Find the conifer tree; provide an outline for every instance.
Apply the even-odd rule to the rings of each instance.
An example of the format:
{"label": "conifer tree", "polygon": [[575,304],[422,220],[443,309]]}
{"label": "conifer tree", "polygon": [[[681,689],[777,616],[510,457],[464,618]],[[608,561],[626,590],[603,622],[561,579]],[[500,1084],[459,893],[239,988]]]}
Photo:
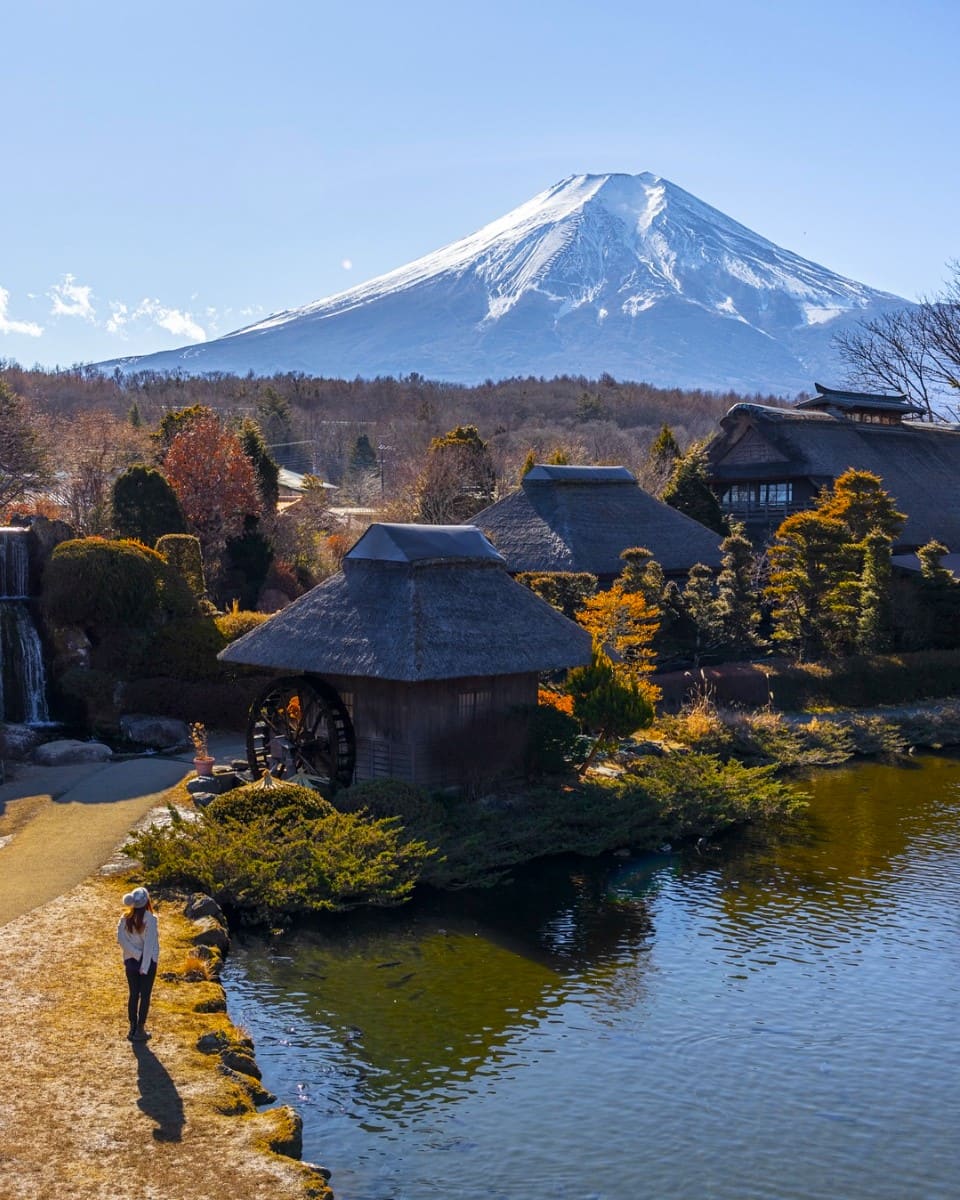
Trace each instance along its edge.
{"label": "conifer tree", "polygon": [[840,521],[808,509],[788,516],[779,526],[769,552],[772,567],[766,593],[773,606],[774,640],[803,658],[823,652],[843,653],[855,643],[858,579],[847,527]]}
{"label": "conifer tree", "polygon": [[755,566],[753,548],[745,533],[744,526],[738,523],[733,526],[730,533],[721,543],[722,563],[717,582],[717,608],[724,644],[736,655],[748,655],[763,644],[759,632],[760,620],[759,597],[753,582]]}
{"label": "conifer tree", "polygon": [[270,453],[259,424],[248,417],[242,422],[238,431],[238,437],[243,451],[252,464],[256,476],[257,488],[261,498],[264,512],[271,513],[276,511],[279,495],[279,466]]}
{"label": "conifer tree", "polygon": [[164,534],[186,534],[186,522],[183,510],[174,490],[164,475],[156,469],[141,464],[130,467],[118,476],[112,487],[112,523],[114,531],[122,538],[135,539],[152,548]]}
{"label": "conifer tree", "polygon": [[585,771],[601,748],[612,738],[623,737],[651,723],[654,715],[654,696],[649,687],[635,679],[622,677],[601,650],[595,648],[591,664],[569,671],[565,688],[573,700],[573,713],[588,731],[595,733],[595,741],[580,770]]}
{"label": "conifer tree", "polygon": [[527,587],[570,619],[574,619],[576,612],[582,608],[587,600],[596,594],[598,585],[597,577],[587,572],[521,572],[516,577],[517,581]]}
{"label": "conifer tree", "polygon": [[619,579],[625,591],[642,593],[648,604],[655,607],[660,605],[666,581],[662,567],[654,558],[652,552],[645,547],[634,547],[623,550],[619,557],[624,564]]}
{"label": "conifer tree", "polygon": [[907,516],[897,510],[891,496],[883,489],[881,478],[872,472],[850,468],[844,472],[818,498],[815,509],[826,517],[841,521],[846,525],[852,542],[862,543],[872,529],[880,529],[893,543],[898,538]]}
{"label": "conifer tree", "polygon": [[681,456],[681,451],[671,427],[665,423],[661,428],[659,434],[650,447],[649,454],[651,465],[658,469],[672,470],[675,463]]}
{"label": "conifer tree", "polygon": [[663,492],[662,499],[667,504],[718,533],[726,533],[726,523],[718,500],[707,479],[707,467],[703,445],[694,444],[675,464],[670,480]]}
{"label": "conifer tree", "polygon": [[688,571],[688,580],[683,592],[683,604],[692,626],[693,638],[692,644],[693,666],[698,666],[704,653],[716,648],[721,639],[722,627],[714,587],[713,573],[706,565],[697,563]]}
{"label": "conifer tree", "polygon": [[949,570],[942,565],[942,558],[949,552],[947,547],[938,541],[933,540],[918,549],[917,553],[920,564],[920,595],[928,630],[927,643],[938,648],[954,647],[960,641],[960,587]]}
{"label": "conifer tree", "polygon": [[460,426],[431,441],[425,468],[418,479],[416,487],[418,519],[432,525],[465,522],[492,501],[496,476],[487,443],[481,440],[477,426]]}
{"label": "conifer tree", "polygon": [[879,528],[873,528],[863,540],[863,567],[860,578],[859,601],[859,611],[857,619],[857,646],[863,653],[877,653],[889,647],[891,621],[890,614],[891,538]]}
{"label": "conifer tree", "polygon": [[521,466],[517,480],[521,483],[530,470],[535,466],[537,461],[535,452],[531,449],[527,453]]}

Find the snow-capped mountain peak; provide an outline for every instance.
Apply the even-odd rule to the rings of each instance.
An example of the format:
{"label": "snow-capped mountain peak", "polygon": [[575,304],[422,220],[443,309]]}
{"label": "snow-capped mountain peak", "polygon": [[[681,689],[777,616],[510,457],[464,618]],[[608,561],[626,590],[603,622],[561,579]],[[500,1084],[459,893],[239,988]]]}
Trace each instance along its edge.
{"label": "snow-capped mountain peak", "polygon": [[645,174],[572,175],[472,234],[404,266],[305,307],[284,311],[211,343],[123,363],[126,369],[313,371],[327,375],[420,374],[460,381],[523,374],[609,374],[660,383],[757,391],[795,391],[808,385],[814,374],[835,375],[828,343],[838,324],[904,301],[843,277],[779,247],[660,176]]}

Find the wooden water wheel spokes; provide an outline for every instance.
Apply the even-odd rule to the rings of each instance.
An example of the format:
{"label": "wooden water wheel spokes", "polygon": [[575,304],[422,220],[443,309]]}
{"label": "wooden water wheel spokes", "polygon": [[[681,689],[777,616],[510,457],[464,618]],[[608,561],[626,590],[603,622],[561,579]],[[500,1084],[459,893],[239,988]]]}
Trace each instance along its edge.
{"label": "wooden water wheel spokes", "polygon": [[268,771],[278,778],[307,777],[335,788],[349,785],[352,780],[355,763],[355,738],[350,716],[337,691],[327,682],[317,677],[295,676],[276,680],[261,693],[251,706],[247,731],[247,756],[252,773],[258,778]]}

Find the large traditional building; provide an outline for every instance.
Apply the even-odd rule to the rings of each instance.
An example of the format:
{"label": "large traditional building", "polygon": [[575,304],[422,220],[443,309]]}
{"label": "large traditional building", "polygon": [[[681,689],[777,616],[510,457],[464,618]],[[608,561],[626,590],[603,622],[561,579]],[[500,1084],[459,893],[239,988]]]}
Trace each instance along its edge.
{"label": "large traditional building", "polygon": [[684,574],[697,562],[716,569],[721,565],[720,536],[642,490],[632,472],[621,466],[570,466],[536,465],[523,478],[521,488],[478,513],[472,520],[493,541],[511,573],[530,572],[588,572],[609,584],[622,570],[621,554],[626,548],[647,547],[669,576]]}
{"label": "large traditional building", "polygon": [[744,524],[750,537],[758,543],[769,537],[786,515],[812,506],[819,491],[851,467],[876,473],[907,519],[897,550],[910,551],[934,538],[960,550],[960,428],[918,421],[923,410],[903,395],[871,394],[831,389],[816,383],[816,395],[788,409],[745,403],[734,405],[721,421],[721,428],[708,447],[709,475],[725,513]]}

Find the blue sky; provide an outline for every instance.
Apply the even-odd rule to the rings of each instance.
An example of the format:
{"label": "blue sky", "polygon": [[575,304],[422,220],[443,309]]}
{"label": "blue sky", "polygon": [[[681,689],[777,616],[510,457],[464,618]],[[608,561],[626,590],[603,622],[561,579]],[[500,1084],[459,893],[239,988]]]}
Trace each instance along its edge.
{"label": "blue sky", "polygon": [[152,6],[100,0],[33,0],[4,8],[0,100],[5,117],[0,213],[0,357],[51,366],[161,350],[228,332],[275,310],[299,306],[391,269],[469,233],[570,173],[647,170],[665,176],[770,239],[854,279],[913,298],[942,286],[949,260],[960,256],[957,56],[960,7],[954,0],[781,3],[757,0],[583,3],[491,0],[479,6],[420,0],[377,2],[171,0]]}

